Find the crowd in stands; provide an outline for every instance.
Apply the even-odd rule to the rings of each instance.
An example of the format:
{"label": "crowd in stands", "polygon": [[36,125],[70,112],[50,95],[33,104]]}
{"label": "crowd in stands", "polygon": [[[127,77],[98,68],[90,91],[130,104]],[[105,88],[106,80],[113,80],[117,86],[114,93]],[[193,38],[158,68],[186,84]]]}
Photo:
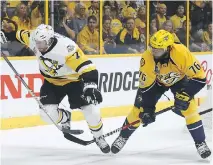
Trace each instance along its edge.
{"label": "crowd in stands", "polygon": [[[84,52],[86,54],[100,54],[100,45],[102,45],[103,54],[135,54],[144,52],[146,49],[146,44],[147,36],[154,34],[157,30],[164,29],[170,32],[174,35],[175,41],[189,46],[190,50],[194,52],[199,52],[212,51],[212,2],[207,0],[196,1],[190,0],[190,10],[189,25],[187,28],[186,7],[186,2],[182,1],[150,1],[149,16],[149,25],[147,25],[147,2],[143,0],[127,1],[114,1],[112,0],[103,2],[102,11],[102,18],[100,18],[100,3],[98,0],[88,1],[70,1],[64,0],[62,1],[54,1],[54,22],[50,22],[54,27],[55,31],[70,38],[75,41]],[[35,1],[31,0],[27,1],[15,0],[17,1],[9,0],[5,1],[1,1],[1,14],[2,26],[6,26],[12,29],[28,29],[32,30],[42,23],[44,23],[45,14],[44,9],[44,1]],[[189,30],[189,34],[188,45],[187,43],[186,30]],[[49,4],[49,19],[51,16],[51,10]],[[100,37],[100,26],[102,28],[102,37]],[[147,34],[147,26],[149,26],[149,34]],[[99,25],[102,21],[102,26]]]}

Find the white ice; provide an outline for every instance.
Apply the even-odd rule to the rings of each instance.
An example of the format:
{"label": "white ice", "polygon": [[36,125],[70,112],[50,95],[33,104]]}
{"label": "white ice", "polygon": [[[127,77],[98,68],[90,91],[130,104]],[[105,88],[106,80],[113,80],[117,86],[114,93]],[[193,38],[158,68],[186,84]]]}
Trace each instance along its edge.
{"label": "white ice", "polygon": [[[18,129],[3,131],[1,133],[1,164],[4,165],[113,165],[111,164],[120,165],[205,165],[210,164],[210,160],[203,160],[199,157],[191,137],[188,133],[184,131],[184,125],[185,121],[171,112],[167,112],[157,117],[157,121],[145,128],[141,127],[135,132],[121,152],[116,155],[110,154],[103,155],[95,144],[87,146],[81,146],[64,139],[62,134],[53,126],[42,126],[30,128]],[[105,133],[121,126],[124,120],[124,117],[115,117],[117,118],[103,119],[104,125],[104,131]],[[80,122],[73,122],[72,126],[74,130],[78,128],[85,130],[84,134],[77,136],[85,140],[90,140],[92,137],[84,120]],[[106,140],[111,144],[118,134],[108,137]],[[208,145],[212,148],[212,142],[210,137],[207,138]]]}

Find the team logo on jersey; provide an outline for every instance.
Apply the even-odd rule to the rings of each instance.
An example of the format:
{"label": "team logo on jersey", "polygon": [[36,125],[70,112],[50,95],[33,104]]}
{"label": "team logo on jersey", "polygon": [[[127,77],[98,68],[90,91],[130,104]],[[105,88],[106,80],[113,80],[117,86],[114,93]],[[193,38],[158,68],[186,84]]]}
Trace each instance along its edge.
{"label": "team logo on jersey", "polygon": [[72,52],[75,48],[75,46],[73,45],[68,45],[67,48],[68,52]]}
{"label": "team logo on jersey", "polygon": [[40,56],[40,60],[45,69],[45,71],[49,73],[50,75],[54,76],[58,74],[57,71],[64,65],[59,65],[58,61],[57,61],[47,58],[42,57],[44,56]]}
{"label": "team logo on jersey", "polygon": [[141,58],[140,63],[141,67],[145,65],[145,61],[144,58]]}
{"label": "team logo on jersey", "polygon": [[180,78],[181,77],[180,74],[172,72],[170,72],[170,73],[162,75],[161,73],[161,75],[157,75],[157,79],[158,79],[162,82],[167,85],[171,85],[176,83]]}
{"label": "team logo on jersey", "polygon": [[164,41],[168,41],[169,37],[168,35],[164,37]]}

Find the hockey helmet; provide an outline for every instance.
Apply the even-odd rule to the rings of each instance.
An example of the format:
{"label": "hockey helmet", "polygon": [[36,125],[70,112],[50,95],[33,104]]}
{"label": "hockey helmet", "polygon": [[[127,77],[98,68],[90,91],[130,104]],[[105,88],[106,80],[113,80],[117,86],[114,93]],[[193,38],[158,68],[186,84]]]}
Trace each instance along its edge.
{"label": "hockey helmet", "polygon": [[37,41],[46,41],[48,45],[50,41],[50,39],[54,37],[54,32],[53,28],[49,25],[42,24],[40,25],[36,28],[36,29],[34,33],[34,40]]}
{"label": "hockey helmet", "polygon": [[156,48],[161,48],[165,49],[169,46],[170,46],[174,43],[174,39],[173,35],[169,32],[165,30],[160,30],[155,33],[153,35],[150,39],[150,43],[151,47]]}

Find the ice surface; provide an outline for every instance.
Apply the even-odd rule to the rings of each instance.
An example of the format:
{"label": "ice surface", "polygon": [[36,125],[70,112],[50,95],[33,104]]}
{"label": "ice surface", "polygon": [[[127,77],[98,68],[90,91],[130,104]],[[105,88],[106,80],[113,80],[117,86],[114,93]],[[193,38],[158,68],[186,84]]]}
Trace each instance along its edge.
{"label": "ice surface", "polygon": [[[103,155],[95,144],[87,146],[82,146],[71,142],[63,138],[63,136],[53,125],[49,126],[42,126],[31,128],[18,129],[3,131],[1,131],[1,164],[4,165],[113,165],[111,164],[120,165],[205,165],[210,164],[210,160],[202,160],[199,156],[197,152],[192,139],[189,133],[185,133],[183,129],[185,121],[171,112],[167,112],[157,117],[156,122],[145,128],[140,127],[133,135],[120,153],[116,155],[110,154]],[[103,120],[104,124],[104,131],[105,133],[121,126],[124,120],[124,117],[116,117],[118,118],[105,119]],[[73,122],[72,126],[74,130],[78,128],[85,130],[85,133],[79,136],[77,136],[85,140],[90,140],[92,137],[85,121]],[[106,140],[111,144],[118,134],[108,137]],[[207,141],[211,149],[212,143],[211,139],[209,136]]]}

